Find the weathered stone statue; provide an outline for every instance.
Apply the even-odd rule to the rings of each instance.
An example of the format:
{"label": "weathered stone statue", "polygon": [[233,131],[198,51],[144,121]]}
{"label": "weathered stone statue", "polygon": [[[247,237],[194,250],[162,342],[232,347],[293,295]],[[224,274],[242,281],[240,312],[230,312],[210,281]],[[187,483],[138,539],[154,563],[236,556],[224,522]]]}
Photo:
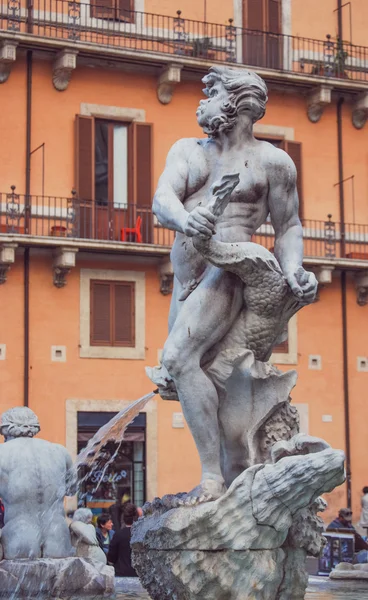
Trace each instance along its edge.
{"label": "weathered stone statue", "polygon": [[[208,99],[200,102],[196,117],[209,139],[182,139],[171,149],[154,198],[154,211],[162,225],[177,231],[171,257],[175,276],[168,335],[160,366],[146,371],[164,399],[179,400],[195,441],[202,465],[201,483],[190,492],[158,498],[144,507],[144,517],[133,526],[133,563],[152,600],[303,600],[308,578],[305,568],[306,553],[317,556],[323,547],[322,526],[317,514],[326,507],[319,495],[332,489],[344,481],[344,454],[329,447],[324,441],[299,434],[298,413],[290,403],[290,393],[296,382],[296,371],[281,372],[268,362],[275,345],[284,340],[289,318],[316,298],[317,283],[314,274],[304,270],[302,228],[299,218],[295,165],[286,153],[266,142],[254,139],[253,124],[265,114],[267,86],[254,72],[214,66],[203,80]],[[274,254],[251,239],[269,216],[274,232]]]}
{"label": "weathered stone statue", "polygon": [[0,492],[5,508],[5,525],[2,531],[1,541],[5,560],[24,558],[33,559],[44,557],[53,558],[69,557],[73,554],[69,531],[64,515],[64,495],[73,495],[76,491],[73,479],[72,460],[64,446],[33,437],[41,430],[38,419],[33,411],[25,407],[16,407],[2,414],[0,425],[0,432],[5,438],[5,443],[0,446]]}
{"label": "weathered stone statue", "polygon": [[145,517],[134,525],[132,538],[133,564],[152,600],[303,600],[308,578],[304,565],[307,553],[318,556],[323,547],[322,528],[316,513],[326,505],[319,495],[344,482],[344,453],[330,448],[325,441],[298,434],[288,442],[280,442],[273,447],[271,464],[253,466],[243,472],[219,500],[171,509],[171,498],[164,498],[145,507]]}
{"label": "weathered stone statue", "polygon": [[70,533],[64,514],[64,496],[76,493],[75,471],[70,455],[63,446],[33,437],[41,430],[38,419],[33,411],[25,407],[19,407],[8,410],[1,416],[0,432],[5,438],[5,444],[0,445],[0,494],[5,506],[5,525],[1,531],[0,544],[0,597],[34,599],[42,597],[49,598],[95,597],[111,596],[114,592],[114,569],[106,565],[106,560],[101,549],[93,545],[95,534],[93,526],[75,521],[73,529],[73,541],[77,548],[79,556],[75,556],[75,550],[72,545]]}
{"label": "weathered stone statue", "polygon": [[72,544],[76,549],[76,555],[80,557],[87,558],[94,562],[97,562],[106,565],[107,563],[106,555],[100,547],[96,534],[96,530],[92,522],[93,514],[91,510],[87,508],[80,508],[75,511],[70,527]]}
{"label": "weathered stone statue", "polygon": [[[275,344],[281,342],[289,318],[304,305],[313,302],[317,288],[315,275],[304,271],[302,229],[298,214],[295,165],[286,153],[267,142],[256,140],[253,134],[253,124],[263,116],[268,98],[265,82],[253,72],[214,66],[204,80],[207,100],[201,100],[196,116],[208,139],[181,139],[171,149],[154,198],[153,209],[161,224],[177,232],[171,256],[175,277],[169,324],[169,336],[164,348],[161,368],[147,371],[158,387],[163,398],[179,398],[186,418],[197,446],[202,466],[202,482],[191,494],[219,498],[231,483],[246,467],[264,458],[258,440],[253,439],[278,405],[286,402],[297,377],[293,372],[283,375],[266,363]],[[274,256],[260,245],[250,243],[252,236],[269,214],[275,231]],[[297,431],[291,427],[290,436]]]}

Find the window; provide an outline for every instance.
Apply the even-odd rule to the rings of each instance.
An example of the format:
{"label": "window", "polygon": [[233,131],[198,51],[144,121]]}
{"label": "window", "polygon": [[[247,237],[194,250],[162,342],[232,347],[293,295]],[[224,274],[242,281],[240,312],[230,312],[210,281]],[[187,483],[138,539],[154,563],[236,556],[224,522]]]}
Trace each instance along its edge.
{"label": "window", "polygon": [[77,200],[75,229],[80,238],[135,242],[151,243],[153,239],[152,192],[152,126],[146,123],[128,122],[77,115],[76,120],[76,182]]}
{"label": "window", "polygon": [[90,280],[90,346],[116,346],[135,347],[135,282],[106,281]]}
{"label": "window", "polygon": [[274,347],[271,359],[271,362],[275,364],[297,364],[298,360],[297,347],[297,315],[294,315],[290,320],[288,324],[287,337],[285,341],[281,343]]}
{"label": "window", "polygon": [[[125,433],[123,442],[119,445],[110,441],[103,449],[98,463],[93,470],[85,471],[79,495],[79,504],[90,508],[94,514],[105,512],[112,503],[131,500],[138,506],[143,506],[146,498],[146,484],[145,480],[146,464],[146,413],[141,413],[134,419],[134,423],[128,426]],[[77,412],[78,436],[78,453],[83,449],[96,432],[118,413],[114,412],[83,412]]]}
{"label": "window", "polygon": [[101,206],[106,206],[110,204],[116,209],[127,208],[128,204],[128,124],[116,123],[96,119],[95,122],[95,191],[95,199],[97,204]]}
{"label": "window", "polygon": [[243,0],[243,26],[246,31],[243,36],[243,63],[277,69],[281,67],[282,63],[282,42],[280,34],[281,32],[281,0]]}
{"label": "window", "polygon": [[81,269],[80,274],[80,358],[145,359],[145,272],[95,269]]}
{"label": "window", "polygon": [[132,12],[134,7],[132,0],[91,0],[91,16],[97,18],[109,20],[120,20],[126,22],[134,22],[134,13]]}

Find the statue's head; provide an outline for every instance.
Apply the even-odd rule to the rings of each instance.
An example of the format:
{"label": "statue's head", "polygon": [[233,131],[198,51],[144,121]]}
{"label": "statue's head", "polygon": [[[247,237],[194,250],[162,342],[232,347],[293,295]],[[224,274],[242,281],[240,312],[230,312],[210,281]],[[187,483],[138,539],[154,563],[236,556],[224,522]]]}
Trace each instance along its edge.
{"label": "statue's head", "polygon": [[40,430],[38,418],[34,412],[27,407],[16,407],[7,411],[1,415],[0,428],[0,434],[4,436],[6,440],[21,437],[34,437]]}
{"label": "statue's head", "polygon": [[86,524],[91,524],[93,519],[93,514],[91,510],[87,508],[80,508],[75,511],[75,512],[73,516],[73,522],[77,522],[76,521],[85,523]]}
{"label": "statue's head", "polygon": [[255,73],[243,70],[220,66],[211,68],[209,72],[202,80],[206,85],[204,92],[208,99],[200,101],[200,105],[197,111],[197,119],[199,124],[210,137],[216,137],[219,133],[231,130],[237,122],[240,114],[248,114],[253,124],[263,117],[268,99],[268,91],[265,82]]}

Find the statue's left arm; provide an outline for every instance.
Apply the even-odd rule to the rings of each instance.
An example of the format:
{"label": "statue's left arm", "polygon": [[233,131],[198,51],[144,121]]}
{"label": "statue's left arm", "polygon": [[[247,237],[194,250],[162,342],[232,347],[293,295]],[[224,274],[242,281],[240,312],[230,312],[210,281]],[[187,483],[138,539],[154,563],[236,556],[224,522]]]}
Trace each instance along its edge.
{"label": "statue's left arm", "polygon": [[271,175],[269,183],[269,193],[268,200],[271,219],[275,232],[275,242],[274,253],[293,292],[300,300],[306,303],[313,302],[317,289],[317,282],[313,273],[305,271],[302,266],[303,262],[303,235],[302,226],[298,215],[299,203],[296,185],[297,175],[294,163],[285,152],[277,150],[277,159],[271,167]]}

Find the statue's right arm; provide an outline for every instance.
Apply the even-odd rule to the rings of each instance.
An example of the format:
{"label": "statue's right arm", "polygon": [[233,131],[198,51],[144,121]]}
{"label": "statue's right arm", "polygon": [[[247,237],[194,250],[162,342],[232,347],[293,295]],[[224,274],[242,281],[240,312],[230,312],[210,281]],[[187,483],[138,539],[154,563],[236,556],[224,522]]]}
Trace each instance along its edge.
{"label": "statue's right arm", "polygon": [[186,143],[190,140],[180,140],[173,145],[168,154],[166,162],[165,168],[159,180],[156,192],[153,199],[153,211],[162,225],[170,229],[183,233],[189,216],[183,205],[185,194],[189,170],[186,149]]}

